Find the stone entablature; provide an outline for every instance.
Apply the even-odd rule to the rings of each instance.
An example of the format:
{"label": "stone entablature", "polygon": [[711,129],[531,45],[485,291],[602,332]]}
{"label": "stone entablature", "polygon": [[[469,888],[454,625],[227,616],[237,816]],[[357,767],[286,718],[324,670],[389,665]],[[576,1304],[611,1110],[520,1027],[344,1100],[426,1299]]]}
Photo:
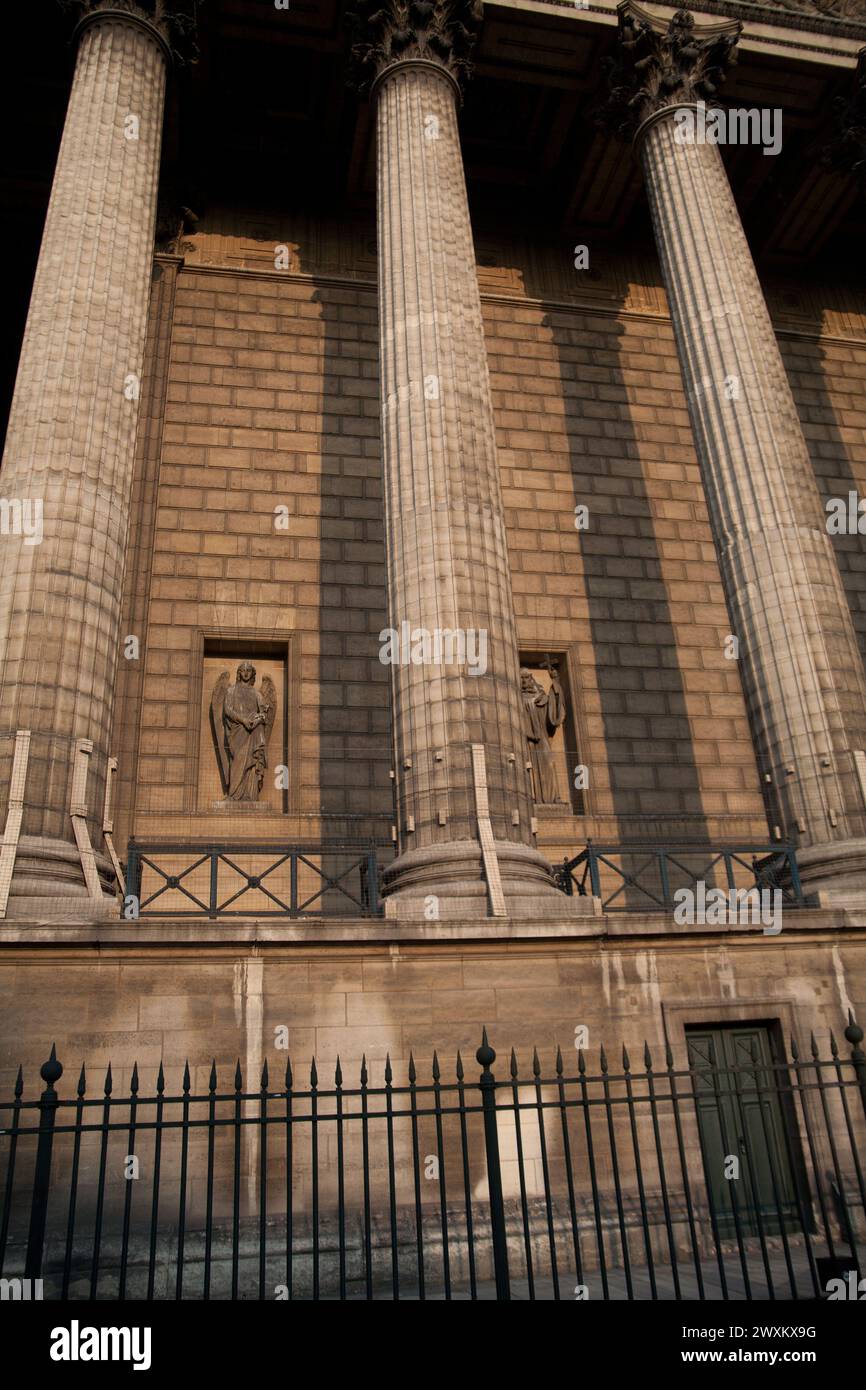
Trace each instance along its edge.
{"label": "stone entablature", "polygon": [[[866,0],[755,0],[701,0],[700,4],[693,4],[688,7],[696,15],[721,16],[743,20],[749,28],[781,28],[802,33],[812,32],[829,36],[850,37],[866,36]],[[565,10],[575,12],[584,19],[599,18],[616,12],[616,0],[589,0],[584,4],[575,5],[575,0],[517,0],[515,8],[529,10],[540,8]],[[656,13],[668,16],[674,12],[676,5],[653,4],[651,8]]]}

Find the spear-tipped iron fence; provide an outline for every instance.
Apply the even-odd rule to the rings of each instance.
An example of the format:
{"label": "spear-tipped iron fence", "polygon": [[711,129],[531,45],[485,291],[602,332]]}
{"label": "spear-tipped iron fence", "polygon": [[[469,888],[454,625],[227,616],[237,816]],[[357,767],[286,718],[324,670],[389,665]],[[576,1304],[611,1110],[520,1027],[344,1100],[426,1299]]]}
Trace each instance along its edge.
{"label": "spear-tipped iron fence", "polygon": [[59,1094],[63,1068],[54,1051],[40,1070],[45,1087],[38,1099],[27,1099],[20,1069],[12,1098],[0,1107],[0,1293],[91,1299],[386,1298],[810,1299],[826,1295],[829,1276],[858,1278],[864,1266],[866,1067],[862,1031],[849,1014],[850,1058],[843,1058],[832,1036],[824,1058],[813,1038],[806,1053],[742,1024],[728,1038],[703,1028],[685,1036],[681,1065],[668,1044],[660,1068],[647,1047],[638,1067],[623,1048],[621,1070],[614,1072],[602,1047],[596,1068],[582,1049],[568,1067],[559,1049],[548,1072],[535,1051],[527,1071],[512,1052],[504,1071],[484,1033],[472,1076],[457,1055],[454,1078],[445,1080],[435,1053],[429,1080],[421,1081],[411,1056],[402,1082],[386,1058],[376,1085],[366,1058],[360,1063],[358,1084],[346,1085],[340,1061],[323,1087],[315,1060],[302,1087],[289,1060],[276,1089],[266,1060],[256,1089],[247,1086],[238,1063],[231,1087],[220,1089],[217,1065],[196,1074],[186,1065],[178,1093],[170,1090],[161,1064],[153,1093],[144,1094],[137,1065],[118,1096],[111,1067],[95,1095],[83,1066],[73,1095]]}

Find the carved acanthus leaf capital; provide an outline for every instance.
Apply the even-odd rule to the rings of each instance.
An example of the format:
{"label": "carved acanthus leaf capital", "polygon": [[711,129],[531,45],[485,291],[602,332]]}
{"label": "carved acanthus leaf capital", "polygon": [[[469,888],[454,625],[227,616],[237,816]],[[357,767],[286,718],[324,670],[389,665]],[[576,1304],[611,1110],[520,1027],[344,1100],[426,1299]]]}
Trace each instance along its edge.
{"label": "carved acanthus leaf capital", "polygon": [[199,221],[199,216],[186,206],[179,205],[176,201],[160,200],[157,212],[155,235],[155,249],[158,253],[182,256],[194,248],[194,242],[187,239],[187,235],[194,235]]}
{"label": "carved acanthus leaf capital", "polygon": [[853,89],[849,96],[839,98],[833,103],[838,132],[824,152],[823,159],[830,167],[853,174],[866,186],[866,48],[860,52]]}
{"label": "carved acanthus leaf capital", "polygon": [[353,84],[365,92],[375,80],[389,68],[410,60],[424,60],[442,67],[458,82],[471,73],[470,59],[482,18],[482,0],[350,0],[349,20],[353,38],[352,50]]}
{"label": "carved acanthus leaf capital", "polygon": [[197,40],[198,12],[205,0],[57,0],[61,7],[76,12],[81,20],[106,10],[125,13],[151,26],[160,36],[174,59],[182,64],[196,61],[198,55]]}
{"label": "carved acanthus leaf capital", "polygon": [[736,62],[735,48],[743,25],[729,20],[698,25],[689,10],[679,9],[669,21],[655,17],[631,0],[619,6],[619,38],[617,56],[605,62],[610,89],[608,102],[599,114],[599,124],[626,138],[631,138],[643,121],[662,108],[679,103],[710,101],[715,98],[729,68]]}

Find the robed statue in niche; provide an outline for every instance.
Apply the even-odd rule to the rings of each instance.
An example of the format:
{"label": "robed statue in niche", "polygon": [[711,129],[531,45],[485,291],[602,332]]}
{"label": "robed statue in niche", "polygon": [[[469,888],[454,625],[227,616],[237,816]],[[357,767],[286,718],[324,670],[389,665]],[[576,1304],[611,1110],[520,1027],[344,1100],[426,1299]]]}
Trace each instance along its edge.
{"label": "robed statue in niche", "polygon": [[560,794],[555,756],[549,742],[566,718],[565,696],[559,681],[556,665],[548,659],[546,665],[551,677],[550,686],[546,691],[527,666],[520,669],[521,693],[524,711],[524,731],[527,739],[532,775],[534,801],[539,804],[563,804],[563,799]]}
{"label": "robed statue in niche", "polygon": [[267,676],[263,677],[260,690],[255,687],[256,671],[251,662],[245,660],[237,667],[235,683],[230,684],[229,671],[222,672],[213,690],[211,702],[211,722],[226,799],[237,802],[259,802],[267,764],[267,750],[276,711],[276,691],[273,681]]}

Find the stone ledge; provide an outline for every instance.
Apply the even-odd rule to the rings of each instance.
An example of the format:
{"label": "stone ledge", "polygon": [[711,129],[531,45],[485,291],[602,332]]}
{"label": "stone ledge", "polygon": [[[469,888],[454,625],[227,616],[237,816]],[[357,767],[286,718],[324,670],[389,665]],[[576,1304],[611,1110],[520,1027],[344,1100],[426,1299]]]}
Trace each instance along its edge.
{"label": "stone ledge", "polygon": [[866,929],[866,911],[807,908],[787,913],[779,936],[765,935],[759,926],[675,924],[671,914],[634,912],[582,917],[552,917],[542,921],[516,918],[434,922],[405,922],[383,919],[317,919],[272,921],[261,919],[147,921],[56,924],[49,921],[0,924],[0,947],[43,946],[126,947],[153,948],[179,946],[215,947],[338,944],[342,945],[440,944],[473,941],[503,942],[540,940],[664,938],[667,942],[737,940],[783,941],[806,934]]}

